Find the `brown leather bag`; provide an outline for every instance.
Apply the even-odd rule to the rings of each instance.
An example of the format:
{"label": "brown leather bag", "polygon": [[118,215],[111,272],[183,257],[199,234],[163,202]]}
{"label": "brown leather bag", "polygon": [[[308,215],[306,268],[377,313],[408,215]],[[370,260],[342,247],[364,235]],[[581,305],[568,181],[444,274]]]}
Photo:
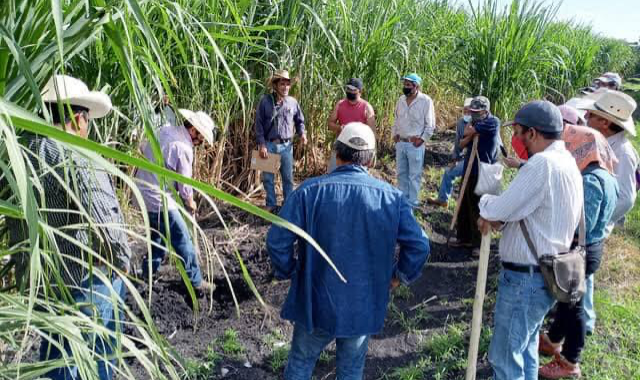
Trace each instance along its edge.
{"label": "brown leather bag", "polygon": [[555,300],[559,302],[575,305],[584,295],[586,291],[585,274],[586,276],[586,252],[585,247],[586,233],[584,208],[581,213],[581,218],[579,228],[579,239],[578,246],[568,252],[555,255],[546,255],[544,254],[539,257],[523,219],[519,223],[520,227],[530,249],[537,260],[547,288]]}

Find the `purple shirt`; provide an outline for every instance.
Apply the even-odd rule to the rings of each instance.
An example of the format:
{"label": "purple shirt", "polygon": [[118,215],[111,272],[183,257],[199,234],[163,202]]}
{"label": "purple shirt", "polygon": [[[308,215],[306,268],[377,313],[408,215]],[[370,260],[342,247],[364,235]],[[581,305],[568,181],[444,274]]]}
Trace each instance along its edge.
{"label": "purple shirt", "polygon": [[[164,166],[168,169],[185,176],[191,178],[193,174],[193,144],[189,134],[184,126],[166,126],[161,128],[157,132],[157,137],[162,153],[164,160]],[[138,170],[136,175],[138,186],[142,194],[148,212],[160,212],[163,204],[162,196],[167,195],[167,210],[173,210],[177,209],[177,202],[172,198],[170,188],[163,191],[159,188],[158,180],[156,175],[143,170]],[[172,183],[183,200],[191,199],[193,192],[192,187],[181,183]],[[152,151],[151,145],[147,140],[143,147],[143,153],[146,158],[152,162],[156,162],[155,158]]]}

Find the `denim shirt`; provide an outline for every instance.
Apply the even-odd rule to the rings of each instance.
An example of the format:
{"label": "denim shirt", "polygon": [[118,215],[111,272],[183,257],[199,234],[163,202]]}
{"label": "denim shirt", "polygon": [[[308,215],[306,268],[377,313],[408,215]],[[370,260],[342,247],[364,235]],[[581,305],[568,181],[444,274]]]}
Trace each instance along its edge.
{"label": "denim shirt", "polygon": [[[291,278],[291,287],[281,313],[282,318],[290,320],[303,327],[309,332],[318,329],[338,337],[353,337],[378,333],[383,327],[389,296],[389,286],[393,275],[406,284],[418,278],[430,251],[428,238],[413,216],[411,208],[399,190],[384,182],[370,176],[364,167],[353,165],[345,165],[326,175],[307,180],[288,197],[280,213],[281,217],[303,229],[320,245],[346,279],[348,283],[343,283],[334,271],[315,249],[289,230],[273,225],[267,236],[267,247],[276,277],[282,279]],[[396,256],[396,243],[401,247]],[[297,256],[293,251],[297,241]]]}
{"label": "denim shirt", "polygon": [[286,96],[283,100],[280,106],[276,105],[274,95],[272,94],[264,94],[257,107],[255,125],[256,141],[258,145],[264,145],[265,143],[274,139],[291,139],[295,133],[301,136],[305,134],[304,116],[297,100],[290,96]]}
{"label": "denim shirt", "polygon": [[592,164],[584,169],[582,173],[583,177],[585,212],[586,236],[586,244],[589,245],[600,242],[606,237],[606,228],[614,212],[618,195],[618,184],[615,178],[608,172],[600,167],[596,164]]}
{"label": "denim shirt", "polygon": [[[486,118],[478,122],[472,123],[479,136],[477,152],[481,162],[494,164],[497,160],[498,156],[498,149],[501,144],[500,133],[500,127],[501,123],[499,119],[493,115],[489,114]],[[465,157],[464,170],[466,170],[472,151],[472,142],[468,145]],[[478,169],[477,158],[474,162],[472,170],[472,174],[478,174]]]}

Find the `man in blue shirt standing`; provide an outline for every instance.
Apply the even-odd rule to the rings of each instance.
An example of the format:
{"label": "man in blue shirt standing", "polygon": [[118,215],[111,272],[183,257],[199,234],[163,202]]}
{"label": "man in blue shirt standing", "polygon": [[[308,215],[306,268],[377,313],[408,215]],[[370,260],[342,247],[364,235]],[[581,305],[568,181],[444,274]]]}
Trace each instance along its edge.
{"label": "man in blue shirt standing", "polygon": [[[290,354],[284,377],[288,380],[307,380],[311,378],[316,361],[325,347],[335,339],[337,358],[337,378],[343,380],[362,379],[369,337],[382,330],[388,302],[390,284],[400,281],[406,284],[418,278],[429,253],[428,238],[413,216],[411,207],[401,191],[368,175],[367,169],[375,155],[375,136],[367,125],[357,122],[347,124],[339,135],[335,146],[337,154],[337,168],[332,173],[305,181],[284,203],[280,216],[304,230],[320,245],[348,281],[344,284],[336,273],[314,248],[289,230],[274,225],[267,235],[267,245],[276,277],[280,279],[291,279],[291,287],[281,313],[282,318],[293,321],[295,325]],[[400,250],[396,259],[395,245],[400,244]],[[297,255],[293,253],[296,240],[298,244]]]}
{"label": "man in blue shirt standing", "polygon": [[[255,131],[260,158],[266,159],[270,153],[279,154],[281,158],[280,163],[280,172],[283,184],[283,197],[285,200],[293,190],[293,135],[298,134],[303,145],[307,144],[307,138],[305,132],[304,117],[301,109],[296,99],[288,95],[292,82],[287,70],[278,70],[268,81],[271,92],[263,95],[256,110]],[[273,212],[277,205],[274,180],[275,174],[263,172],[261,176],[266,193],[266,210]]]}

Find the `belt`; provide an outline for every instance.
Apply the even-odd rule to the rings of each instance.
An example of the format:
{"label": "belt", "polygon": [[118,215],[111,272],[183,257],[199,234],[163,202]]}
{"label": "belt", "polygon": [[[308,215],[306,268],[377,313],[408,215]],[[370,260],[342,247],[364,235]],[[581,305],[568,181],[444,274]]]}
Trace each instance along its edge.
{"label": "belt", "polygon": [[502,262],[502,267],[505,269],[517,272],[528,273],[541,273],[540,268],[539,266],[531,265],[526,265],[518,264],[507,262]]}
{"label": "belt", "polygon": [[289,142],[293,139],[289,138],[283,139],[277,138],[276,139],[272,139],[269,141],[276,144],[287,143]]}
{"label": "belt", "polygon": [[399,141],[402,142],[414,142],[412,141],[413,137],[406,138],[400,137],[399,136]]}

